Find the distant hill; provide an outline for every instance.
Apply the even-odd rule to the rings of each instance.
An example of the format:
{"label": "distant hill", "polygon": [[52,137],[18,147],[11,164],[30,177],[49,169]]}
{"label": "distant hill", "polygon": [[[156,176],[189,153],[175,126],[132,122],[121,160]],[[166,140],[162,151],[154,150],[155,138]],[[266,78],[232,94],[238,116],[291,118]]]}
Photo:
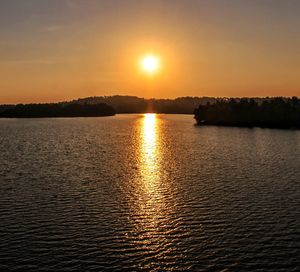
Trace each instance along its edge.
{"label": "distant hill", "polygon": [[90,97],[78,99],[70,102],[70,103],[89,104],[105,103],[111,106],[115,109],[117,113],[139,113],[152,112],[161,113],[184,114],[193,114],[194,109],[201,105],[208,103],[213,103],[218,99],[207,97],[182,97],[174,99],[146,99],[133,96],[123,96],[115,95],[117,96],[112,96]]}
{"label": "distant hill", "polygon": [[[113,96],[101,96],[82,98],[71,101],[62,102],[58,103],[42,104],[36,104],[39,105],[58,105],[63,106],[76,104],[83,105],[88,105],[105,104],[113,108],[116,113],[142,113],[153,112],[157,113],[178,114],[193,114],[195,109],[202,105],[207,105],[208,103],[212,105],[218,102],[233,100],[237,102],[241,101],[243,99],[251,99],[249,98],[224,98],[202,97],[181,97],[174,99],[147,99],[134,96],[127,96],[115,95]],[[250,98],[254,101],[259,104],[261,104],[265,101],[269,101],[274,98],[265,97],[267,98]],[[0,113],[15,107],[15,105],[0,105]],[[285,100],[289,98],[281,98]]]}
{"label": "distant hill", "polygon": [[[242,99],[251,99],[249,98],[226,98],[204,97],[181,97],[174,99],[147,99],[134,96],[126,96],[116,95],[114,96],[100,96],[83,98],[72,101],[68,103],[92,104],[101,103],[105,103],[111,106],[115,109],[117,113],[140,113],[151,112],[160,113],[183,114],[193,114],[194,110],[200,105],[205,105],[208,103],[213,104],[219,101],[226,101],[232,99],[238,102]],[[273,98],[266,97],[264,98],[251,98],[256,102],[260,104],[264,101],[268,101]],[[281,99],[287,99],[286,97]]]}
{"label": "distant hill", "polygon": [[[113,108],[117,113],[137,113],[154,112],[159,113],[182,114],[193,114],[194,109],[200,105],[204,105],[209,102],[209,103],[213,103],[217,101],[217,98],[203,97],[182,97],[174,99],[147,99],[134,96],[126,96],[116,95],[114,96],[107,96],[91,97],[76,99],[76,100],[57,103],[51,103],[48,105],[70,105],[74,104],[85,105],[106,104]],[[7,110],[15,107],[15,105],[0,105],[0,113]]]}

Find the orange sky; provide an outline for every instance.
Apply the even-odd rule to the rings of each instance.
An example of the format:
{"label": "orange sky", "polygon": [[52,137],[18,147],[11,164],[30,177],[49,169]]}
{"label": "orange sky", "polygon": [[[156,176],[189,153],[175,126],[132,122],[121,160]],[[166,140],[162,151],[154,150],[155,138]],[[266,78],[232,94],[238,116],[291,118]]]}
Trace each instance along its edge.
{"label": "orange sky", "polygon": [[[101,1],[89,0],[26,0],[0,1],[0,103],[42,102],[68,100],[80,97],[121,94],[145,97],[170,98],[181,96],[300,96],[300,40],[298,32],[300,25],[300,2],[296,1],[263,0],[259,1],[216,1],[187,0],[159,1],[129,0],[125,2],[120,0]],[[162,66],[158,74],[151,77],[142,72],[138,64],[140,58],[149,52],[160,56]]]}

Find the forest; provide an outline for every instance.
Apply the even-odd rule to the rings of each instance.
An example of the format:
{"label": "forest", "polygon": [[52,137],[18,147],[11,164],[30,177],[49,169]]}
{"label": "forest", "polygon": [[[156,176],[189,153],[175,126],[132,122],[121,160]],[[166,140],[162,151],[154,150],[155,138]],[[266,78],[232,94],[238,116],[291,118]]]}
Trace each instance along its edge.
{"label": "forest", "polygon": [[257,101],[254,99],[248,99],[246,98],[238,100],[234,99],[225,99],[219,100],[214,103],[208,103],[205,105],[200,105],[194,112],[194,116],[197,122],[197,125],[211,125],[228,126],[251,127],[287,128],[300,128],[300,99],[296,97],[289,98],[277,97],[275,98],[265,99],[261,101]]}
{"label": "forest", "polygon": [[102,103],[96,104],[83,104],[73,103],[69,104],[59,103],[50,103],[48,104],[28,104],[8,105],[0,107],[0,117],[5,118],[39,118],[62,117],[91,117],[106,116],[110,116],[115,114],[115,110],[110,106],[106,104]]}
{"label": "forest", "polygon": [[149,99],[132,96],[115,95],[113,96],[100,96],[83,98],[76,100],[70,102],[73,103],[78,103],[82,104],[86,103],[90,104],[101,103],[105,103],[111,106],[115,109],[117,113],[148,113],[146,112],[173,114],[193,114],[194,109],[200,105],[208,103],[206,102],[214,103],[217,98],[205,97],[181,97],[173,99],[159,99],[151,98]]}

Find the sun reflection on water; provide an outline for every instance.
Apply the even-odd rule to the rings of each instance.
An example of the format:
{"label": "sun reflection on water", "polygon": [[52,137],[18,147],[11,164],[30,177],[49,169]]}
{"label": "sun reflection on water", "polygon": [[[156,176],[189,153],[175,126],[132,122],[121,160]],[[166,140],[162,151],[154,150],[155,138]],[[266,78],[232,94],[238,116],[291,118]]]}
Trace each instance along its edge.
{"label": "sun reflection on water", "polygon": [[180,220],[176,219],[176,214],[174,209],[173,200],[169,196],[172,191],[176,190],[168,178],[168,169],[165,169],[165,162],[162,160],[168,156],[166,147],[164,141],[164,135],[162,129],[164,123],[160,116],[156,114],[145,114],[139,119],[138,128],[137,154],[138,162],[138,172],[137,176],[134,180],[134,202],[131,208],[132,212],[130,219],[133,227],[133,232],[128,236],[132,239],[135,249],[145,255],[144,262],[138,264],[146,271],[168,271],[167,266],[171,264],[176,267],[174,257],[178,247],[177,242],[178,238],[176,235],[180,233],[179,226]]}
{"label": "sun reflection on water", "polygon": [[158,139],[158,130],[157,125],[158,127],[158,122],[156,114],[145,114],[143,121],[141,137],[141,167],[140,169],[145,188],[150,192],[154,193],[152,190],[159,181],[159,164],[160,156],[159,158]]}
{"label": "sun reflection on water", "polygon": [[162,193],[161,174],[160,170],[161,166],[160,139],[159,133],[160,127],[160,122],[159,117],[155,114],[145,114],[141,120],[140,131],[139,155],[140,165],[139,169],[140,173],[139,189],[139,199],[137,203],[138,213],[138,218],[139,218],[137,227],[142,235],[139,238],[143,245],[151,251],[156,251],[155,247],[161,243],[160,239],[158,239],[159,227],[162,218],[164,218],[164,198]]}
{"label": "sun reflection on water", "polygon": [[159,137],[159,132],[160,120],[156,114],[144,114],[143,118],[141,121],[140,130],[139,157],[140,165],[139,169],[140,173],[139,189],[140,193],[139,202],[139,212],[142,219],[143,217],[142,225],[147,225],[151,228],[154,228],[157,222],[157,217],[162,212],[163,200],[161,188],[161,174],[160,170],[161,160]]}

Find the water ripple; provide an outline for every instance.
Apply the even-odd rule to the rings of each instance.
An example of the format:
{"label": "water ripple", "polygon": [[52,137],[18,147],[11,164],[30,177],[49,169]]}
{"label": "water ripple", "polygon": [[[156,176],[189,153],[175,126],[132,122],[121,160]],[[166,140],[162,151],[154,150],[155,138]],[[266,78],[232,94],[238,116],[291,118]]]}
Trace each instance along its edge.
{"label": "water ripple", "polygon": [[107,118],[0,120],[0,236],[0,271],[300,271],[300,247],[300,132],[294,131],[259,129],[209,127],[194,127],[192,116],[160,115],[121,115]]}

